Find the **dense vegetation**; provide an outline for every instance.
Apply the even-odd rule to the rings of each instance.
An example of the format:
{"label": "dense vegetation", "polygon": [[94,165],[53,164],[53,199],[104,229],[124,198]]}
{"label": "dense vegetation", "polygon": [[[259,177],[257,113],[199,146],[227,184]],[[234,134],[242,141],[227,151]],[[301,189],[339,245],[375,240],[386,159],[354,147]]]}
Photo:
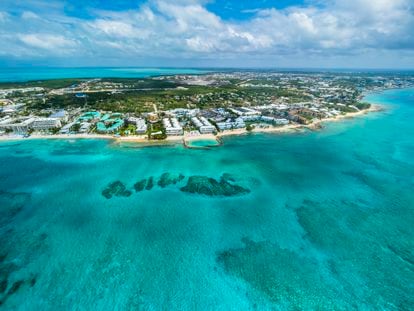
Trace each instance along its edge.
{"label": "dense vegetation", "polygon": [[[259,105],[268,104],[282,98],[288,103],[308,102],[323,95],[317,87],[312,90],[304,91],[303,87],[310,84],[306,81],[294,78],[289,80],[288,85],[283,79],[228,79],[217,84],[205,86],[189,85],[178,79],[151,78],[147,79],[106,78],[102,79],[68,79],[15,83],[0,83],[0,89],[41,87],[45,90],[28,92],[17,91],[10,94],[6,97],[25,104],[28,111],[40,111],[45,109],[74,108],[80,108],[138,114],[146,112],[169,110],[177,108],[198,108],[203,109],[231,106]],[[367,104],[357,102],[361,92],[355,88],[355,83],[370,83],[363,78],[344,79],[339,76],[335,80],[335,84],[339,87],[354,89],[352,94],[341,91],[336,92],[335,97],[328,100],[332,103],[342,103],[353,104],[360,109],[367,109]],[[326,76],[326,81],[332,81],[333,77]],[[353,109],[340,107],[341,111]],[[322,81],[325,81],[325,77],[321,77]],[[84,93],[80,97],[78,93]]]}

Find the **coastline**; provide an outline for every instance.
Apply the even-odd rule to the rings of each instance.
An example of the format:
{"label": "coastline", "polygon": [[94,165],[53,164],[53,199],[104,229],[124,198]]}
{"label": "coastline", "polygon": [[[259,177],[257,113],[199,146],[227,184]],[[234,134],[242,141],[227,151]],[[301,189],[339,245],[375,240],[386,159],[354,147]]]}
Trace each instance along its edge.
{"label": "coastline", "polygon": [[247,129],[240,129],[228,130],[215,134],[203,134],[195,135],[187,133],[181,136],[170,136],[163,140],[148,140],[146,135],[118,137],[113,135],[87,134],[62,134],[50,135],[34,134],[29,137],[15,136],[0,136],[0,141],[8,141],[54,139],[58,140],[63,139],[67,140],[74,139],[100,139],[111,140],[117,143],[122,143],[126,142],[135,143],[144,146],[156,146],[174,143],[181,143],[185,145],[190,141],[199,140],[213,140],[220,141],[222,137],[245,135],[251,133],[267,133],[278,134],[293,133],[302,130],[316,130],[321,129],[323,124],[327,122],[337,122],[346,119],[351,119],[369,114],[369,113],[382,111],[386,108],[383,105],[371,103],[371,108],[355,112],[353,112],[328,118],[318,120],[308,125],[297,124],[293,124],[277,127],[255,128],[249,132]]}
{"label": "coastline", "polygon": [[328,122],[336,122],[348,119],[351,119],[369,114],[369,113],[382,111],[386,108],[382,105],[378,104],[371,104],[371,108],[355,112],[349,113],[319,120],[307,125],[297,124],[291,124],[284,126],[278,127],[260,128],[256,128],[249,132],[245,129],[234,130],[232,131],[221,132],[217,134],[217,137],[229,136],[234,135],[241,135],[251,133],[291,133],[299,131],[305,129],[314,130],[318,130],[322,128],[322,124]]}

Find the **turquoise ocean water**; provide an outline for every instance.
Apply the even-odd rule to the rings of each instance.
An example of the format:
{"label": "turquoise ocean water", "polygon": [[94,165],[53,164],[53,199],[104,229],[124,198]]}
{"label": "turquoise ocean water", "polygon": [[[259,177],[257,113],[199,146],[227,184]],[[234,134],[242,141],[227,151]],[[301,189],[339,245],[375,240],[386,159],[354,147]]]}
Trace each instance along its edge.
{"label": "turquoise ocean water", "polygon": [[[388,110],[355,119],[329,124],[322,131],[281,135],[253,135],[225,138],[223,146],[206,150],[185,149],[177,145],[158,147],[137,148],[132,145],[117,145],[106,140],[29,141],[2,142],[0,146],[0,310],[339,310],[413,310],[414,299],[414,90],[393,90],[368,96],[370,101],[385,104]],[[179,191],[189,176],[200,175],[217,179],[226,172],[237,184],[250,189],[250,193],[229,197],[212,197]],[[134,193],[133,184],[154,175],[155,183],[164,172],[187,176],[177,184]],[[133,193],[128,197],[105,198],[101,192],[110,182],[120,181]]]}
{"label": "turquoise ocean water", "polygon": [[110,68],[94,67],[74,68],[70,67],[66,68],[33,67],[31,68],[23,67],[21,68],[0,68],[0,82],[19,82],[39,80],[57,79],[76,78],[144,78],[154,76],[168,75],[185,74],[200,74],[208,71],[205,71],[200,69],[180,68]]}

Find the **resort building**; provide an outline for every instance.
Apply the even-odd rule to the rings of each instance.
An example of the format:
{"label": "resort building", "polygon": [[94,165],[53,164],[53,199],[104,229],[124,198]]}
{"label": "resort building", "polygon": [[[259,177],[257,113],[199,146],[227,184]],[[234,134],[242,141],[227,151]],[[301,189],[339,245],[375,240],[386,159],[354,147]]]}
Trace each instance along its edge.
{"label": "resort building", "polygon": [[222,131],[227,130],[245,128],[246,126],[246,125],[243,120],[244,119],[238,118],[235,121],[227,120],[224,122],[219,122],[217,123],[217,127]]}
{"label": "resort building", "polygon": [[254,116],[241,116],[235,120],[241,120],[244,122],[258,122],[271,123],[277,125],[285,125],[289,123],[290,122],[286,119],[277,118],[269,116],[263,116],[258,115]]}
{"label": "resort building", "polygon": [[17,104],[13,105],[5,106],[1,108],[0,107],[0,112],[2,112],[4,114],[13,114],[19,111],[23,106],[24,108],[24,104]]}
{"label": "resort building", "polygon": [[162,122],[168,136],[172,136],[181,135],[183,134],[183,129],[176,118],[164,118]]}
{"label": "resort building", "polygon": [[5,125],[13,122],[13,118],[9,117],[11,116],[7,116],[5,117],[0,119],[0,125]]}
{"label": "resort building", "polygon": [[195,127],[197,127],[197,128],[201,134],[210,134],[215,132],[216,130],[216,128],[204,117],[195,117],[191,118],[191,120]]}
{"label": "resort building", "polygon": [[80,127],[79,129],[79,133],[88,133],[92,125],[91,123],[87,122],[82,122]]}
{"label": "resort building", "polygon": [[30,117],[26,118],[17,120],[9,118],[2,119],[0,123],[0,129],[13,131],[13,133],[22,135],[27,133],[30,130],[31,126],[35,119]]}
{"label": "resort building", "polygon": [[248,116],[241,116],[236,119],[243,120],[245,122],[260,122],[261,120],[261,116],[259,115],[252,115]]}
{"label": "resort building", "polygon": [[67,122],[68,120],[68,115],[66,111],[65,110],[61,110],[57,112],[50,115],[49,118],[57,118],[61,120],[63,122]]}
{"label": "resort building", "polygon": [[233,129],[233,122],[219,122],[218,121],[217,126],[220,131],[229,130]]}
{"label": "resort building", "polygon": [[38,118],[34,119],[30,127],[34,130],[41,131],[46,131],[52,129],[60,128],[61,127],[61,123],[60,119],[56,118]]}
{"label": "resort building", "polygon": [[285,125],[289,124],[289,120],[282,118],[280,119],[276,119],[274,120],[274,124],[279,125]]}
{"label": "resort building", "polygon": [[252,116],[258,115],[262,114],[258,111],[250,108],[244,107],[241,107],[237,108],[229,108],[229,110],[239,116]]}
{"label": "resort building", "polygon": [[62,127],[59,132],[61,134],[69,134],[70,132],[71,127],[76,123],[74,122],[70,123],[69,123]]}
{"label": "resort building", "polygon": [[80,117],[79,117],[78,121],[82,122],[87,121],[98,120],[100,118],[101,114],[101,113],[96,111],[92,111],[90,112],[86,112]]}
{"label": "resort building", "polygon": [[191,109],[181,108],[177,108],[175,109],[169,111],[169,112],[174,115],[178,117],[192,117],[196,115],[200,112],[200,109]]}
{"label": "resort building", "polygon": [[118,113],[115,113],[111,114],[105,114],[101,119],[96,125],[97,127],[97,131],[100,133],[114,133],[118,131],[124,124],[124,120],[121,118],[123,114]]}
{"label": "resort building", "polygon": [[131,117],[127,119],[127,123],[130,124],[132,124],[136,126],[136,134],[145,134],[147,131],[147,125],[144,119],[141,118]]}

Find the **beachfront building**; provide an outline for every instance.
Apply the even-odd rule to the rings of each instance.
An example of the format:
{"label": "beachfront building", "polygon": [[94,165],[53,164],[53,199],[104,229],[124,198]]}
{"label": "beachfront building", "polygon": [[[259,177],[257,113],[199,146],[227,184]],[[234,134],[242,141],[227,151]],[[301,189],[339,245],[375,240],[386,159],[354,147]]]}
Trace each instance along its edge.
{"label": "beachfront building", "polygon": [[217,125],[220,131],[228,130],[245,128],[246,126],[245,122],[240,118],[235,119],[237,120],[231,121],[230,119],[225,121],[226,122],[218,122]]}
{"label": "beachfront building", "polygon": [[147,125],[144,119],[140,118],[133,117],[129,117],[127,120],[128,125],[129,124],[133,124],[136,128],[136,134],[145,134],[147,131]]}
{"label": "beachfront building", "polygon": [[164,118],[162,122],[168,136],[178,136],[183,134],[183,129],[176,118]]}
{"label": "beachfront building", "polygon": [[136,123],[136,134],[144,134],[146,133],[148,128],[146,123],[144,119],[139,119]]}
{"label": "beachfront building", "polygon": [[289,120],[288,120],[284,118],[278,118],[280,119],[275,119],[274,122],[275,125],[287,125],[289,124]]}
{"label": "beachfront building", "polygon": [[215,132],[216,130],[216,128],[204,117],[194,117],[190,119],[194,125],[199,131],[202,134],[210,134]]}
{"label": "beachfront building", "polygon": [[251,115],[247,116],[240,116],[236,119],[243,120],[245,122],[260,122],[262,117],[259,115]]}
{"label": "beachfront building", "polygon": [[35,118],[30,126],[33,130],[38,131],[47,131],[53,129],[59,128],[61,127],[61,123],[60,119],[56,118]]}
{"label": "beachfront building", "polygon": [[100,116],[101,118],[101,113],[96,111],[89,111],[91,112],[86,112],[80,117],[79,117],[78,121],[80,122],[84,122],[84,121],[88,122],[96,120],[99,120]]}
{"label": "beachfront building", "polygon": [[30,117],[20,119],[4,118],[0,123],[0,129],[13,131],[13,133],[22,135],[27,133],[30,130],[31,126],[35,119],[31,117]]}
{"label": "beachfront building", "polygon": [[106,134],[110,133],[114,133],[118,131],[124,124],[124,120],[122,118],[122,114],[118,113],[114,113],[110,114],[109,113],[104,115],[96,125],[97,127],[97,132],[102,133],[106,133]]}
{"label": "beachfront building", "polygon": [[256,122],[271,123],[277,125],[285,125],[289,123],[290,122],[286,119],[282,118],[277,118],[269,116],[255,115],[251,115],[253,116],[240,116],[240,117],[236,119],[243,120],[243,122]]}
{"label": "beachfront building", "polygon": [[84,134],[89,132],[92,125],[92,123],[87,122],[83,122],[80,124],[79,133],[80,133]]}
{"label": "beachfront building", "polygon": [[70,134],[70,129],[71,131],[72,126],[74,126],[75,122],[71,122],[73,123],[69,123],[65,125],[60,129],[59,133],[62,134]]}

